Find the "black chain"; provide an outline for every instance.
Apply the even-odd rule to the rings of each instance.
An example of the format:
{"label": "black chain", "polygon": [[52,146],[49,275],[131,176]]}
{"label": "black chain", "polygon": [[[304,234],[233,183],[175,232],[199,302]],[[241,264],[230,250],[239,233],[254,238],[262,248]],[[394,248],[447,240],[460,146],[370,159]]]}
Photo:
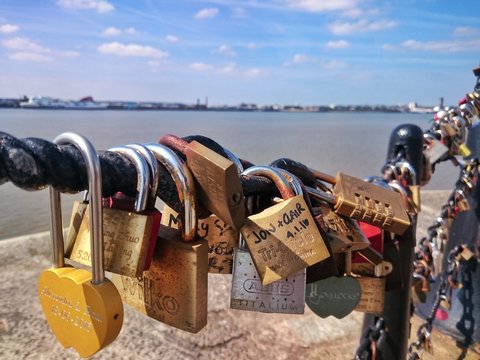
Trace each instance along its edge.
{"label": "black chain", "polygon": [[385,320],[380,317],[376,317],[375,322],[367,328],[364,331],[360,340],[360,344],[355,354],[354,360],[366,360],[371,359],[375,352],[377,347],[381,347],[387,336],[387,330],[385,326]]}

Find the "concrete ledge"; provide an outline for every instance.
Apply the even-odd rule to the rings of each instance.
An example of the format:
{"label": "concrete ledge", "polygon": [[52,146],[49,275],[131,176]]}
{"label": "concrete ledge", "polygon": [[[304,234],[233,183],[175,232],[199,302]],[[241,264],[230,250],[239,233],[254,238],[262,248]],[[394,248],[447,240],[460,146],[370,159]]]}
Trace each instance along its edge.
{"label": "concrete ledge", "polygon": [[[341,320],[333,318],[322,319],[313,314],[307,307],[304,315],[265,314],[239,311],[229,309],[231,275],[209,275],[209,310],[207,327],[196,335],[180,331],[143,316],[126,306],[123,330],[115,342],[92,358],[99,359],[246,359],[351,359],[358,345],[363,314],[356,312]],[[43,316],[38,299],[37,280],[42,270],[50,267],[51,247],[49,233],[42,233],[0,241],[0,359],[78,359],[76,352],[60,346],[50,331]],[[422,193],[422,211],[419,221],[419,237],[440,212],[440,208],[450,193],[446,191],[431,191]],[[447,342],[442,340],[434,346]]]}

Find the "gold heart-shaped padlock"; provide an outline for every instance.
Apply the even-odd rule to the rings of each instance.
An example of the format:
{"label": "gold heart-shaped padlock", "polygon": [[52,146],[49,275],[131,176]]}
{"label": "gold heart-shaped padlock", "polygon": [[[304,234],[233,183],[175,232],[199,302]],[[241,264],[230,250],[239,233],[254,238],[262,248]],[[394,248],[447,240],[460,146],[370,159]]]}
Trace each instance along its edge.
{"label": "gold heart-shaped padlock", "polygon": [[88,140],[79,135],[71,133],[63,133],[53,141],[58,144],[72,143],[81,151],[85,159],[89,181],[90,225],[92,253],[92,273],[86,270],[65,266],[60,195],[58,191],[50,188],[51,216],[51,231],[54,248],[53,267],[42,272],[39,281],[39,297],[42,308],[49,326],[60,343],[66,348],[74,348],[81,357],[89,357],[113,342],[120,332],[123,322],[123,304],[119,293],[111,281],[105,278],[103,255],[103,236],[101,194],[101,175],[99,159],[95,150]]}

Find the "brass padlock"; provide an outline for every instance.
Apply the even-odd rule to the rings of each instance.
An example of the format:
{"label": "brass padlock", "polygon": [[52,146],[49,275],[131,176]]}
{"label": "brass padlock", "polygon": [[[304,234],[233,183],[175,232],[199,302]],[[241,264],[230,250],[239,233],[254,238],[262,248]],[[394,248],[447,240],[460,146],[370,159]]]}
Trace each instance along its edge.
{"label": "brass padlock", "polygon": [[362,180],[339,172],[335,178],[314,170],[316,176],[334,185],[333,190],[333,195],[313,188],[307,188],[310,195],[315,198],[325,201],[333,206],[334,211],[339,214],[350,217],[401,235],[410,225],[410,220],[402,200],[399,194],[393,191],[385,189]]}
{"label": "brass padlock", "polygon": [[244,171],[243,175],[265,176],[274,182],[285,200],[270,207],[257,214],[248,216],[241,231],[259,274],[264,285],[283,279],[309,266],[328,258],[330,254],[309,210],[302,195],[294,195],[287,182],[279,172],[272,168],[260,166],[253,166]]}
{"label": "brass padlock", "polygon": [[69,133],[63,133],[53,141],[58,144],[72,143],[84,156],[87,169],[89,187],[90,219],[92,258],[92,273],[84,269],[79,269],[65,266],[62,221],[60,201],[60,193],[54,189],[50,188],[51,216],[51,231],[54,249],[53,267],[42,272],[39,280],[38,287],[40,302],[47,321],[50,328],[63,347],[68,348],[73,347],[81,357],[89,357],[113,342],[121,330],[123,322],[123,306],[121,298],[116,288],[111,281],[105,278],[103,262],[103,235],[101,197],[101,177],[100,162],[95,150],[89,141],[80,135]]}
{"label": "brass padlock", "polygon": [[330,243],[331,249],[333,253],[344,253],[348,251],[355,251],[363,249],[370,245],[369,241],[360,229],[358,223],[353,219],[336,214],[331,208],[331,207],[325,204],[319,204],[320,205],[314,209],[318,211],[318,215],[314,214],[318,224],[322,227]]}
{"label": "brass padlock", "polygon": [[[119,274],[134,277],[140,276],[150,265],[160,223],[160,212],[152,210],[145,212],[147,203],[152,198],[151,177],[152,169],[145,158],[136,150],[126,147],[118,147],[109,150],[125,155],[135,164],[137,171],[137,191],[138,195],[134,203],[128,198],[117,195],[104,201],[103,219],[104,225],[105,267],[108,271]],[[71,253],[70,259],[86,265],[90,265],[90,258],[91,254],[88,245],[88,236],[89,232],[88,221],[88,216],[85,216],[80,227]]]}
{"label": "brass padlock", "polygon": [[471,207],[467,196],[463,190],[457,188],[456,190],[455,188],[454,198],[455,206],[458,208],[459,212],[463,212],[471,210]]}
{"label": "brass padlock", "polygon": [[361,289],[361,294],[359,303],[355,309],[357,311],[368,313],[379,314],[383,313],[385,301],[386,282],[385,277],[392,272],[393,268],[391,263],[383,259],[383,256],[371,247],[370,247],[357,251],[357,254],[364,258],[369,263],[356,263],[352,264],[352,270],[357,276]]}
{"label": "brass padlock", "polygon": [[170,173],[175,181],[182,205],[181,222],[178,230],[161,225],[152,263],[148,271],[143,272],[143,276],[137,279],[113,274],[113,281],[117,286],[124,301],[143,314],[167,324],[183,330],[195,333],[199,331],[207,324],[207,286],[208,244],[206,240],[196,240],[197,225],[195,191],[194,180],[187,167],[171,150],[161,145],[149,144],[148,149],[153,152],[157,159]]}
{"label": "brass padlock", "polygon": [[174,135],[169,134],[162,137],[159,142],[164,145],[168,146],[182,153],[186,156],[188,166],[194,177],[196,182],[199,201],[205,208],[216,215],[229,225],[237,229],[241,227],[245,220],[245,208],[243,190],[236,165],[230,160],[218,154],[214,151],[196,141],[188,142]]}
{"label": "brass padlock", "polygon": [[[233,257],[234,249],[238,247],[239,237],[239,231],[224,222],[214,214],[206,218],[198,220],[197,233],[198,237],[207,240],[208,244],[208,273],[231,274],[233,267]],[[173,228],[177,228],[181,221],[179,214],[169,206],[165,205],[162,210],[162,225]]]}

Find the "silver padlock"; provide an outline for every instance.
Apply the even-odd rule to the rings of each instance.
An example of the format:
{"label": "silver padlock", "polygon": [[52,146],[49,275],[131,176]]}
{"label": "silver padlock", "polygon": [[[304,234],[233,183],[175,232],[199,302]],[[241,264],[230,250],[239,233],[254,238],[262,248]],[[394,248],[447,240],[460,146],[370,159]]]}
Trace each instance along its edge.
{"label": "silver padlock", "polygon": [[[279,313],[304,314],[305,303],[306,269],[304,269],[291,276],[264,286],[258,273],[242,236],[240,238],[240,247],[234,250],[233,272],[231,294],[230,308],[239,310],[254,311],[268,313]],[[284,173],[292,189],[297,193],[301,194],[301,187],[292,174]],[[253,197],[247,199],[248,211],[252,212]]]}

